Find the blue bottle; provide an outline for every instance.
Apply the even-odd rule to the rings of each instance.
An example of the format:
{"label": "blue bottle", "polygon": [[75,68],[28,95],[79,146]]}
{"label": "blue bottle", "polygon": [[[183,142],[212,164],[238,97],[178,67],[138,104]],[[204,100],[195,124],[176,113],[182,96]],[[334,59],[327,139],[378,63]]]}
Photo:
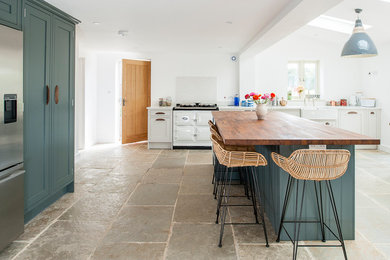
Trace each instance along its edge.
{"label": "blue bottle", "polygon": [[240,99],[238,93],[236,96],[235,94],[234,101],[234,106],[239,106],[240,104]]}

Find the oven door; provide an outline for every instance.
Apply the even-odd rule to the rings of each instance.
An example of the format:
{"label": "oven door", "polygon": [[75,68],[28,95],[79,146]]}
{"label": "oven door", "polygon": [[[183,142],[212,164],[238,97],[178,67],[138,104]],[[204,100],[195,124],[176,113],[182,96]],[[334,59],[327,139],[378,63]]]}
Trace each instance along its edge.
{"label": "oven door", "polygon": [[195,128],[192,126],[174,126],[174,131],[173,135],[174,139],[174,145],[184,146],[185,145],[193,145],[196,140]]}
{"label": "oven door", "polygon": [[196,113],[193,111],[175,111],[174,114],[175,125],[178,126],[190,126],[195,124],[196,120]]}
{"label": "oven door", "polygon": [[213,119],[212,112],[210,111],[197,111],[196,113],[195,122],[196,120],[196,125],[201,126],[208,126],[208,121]]}

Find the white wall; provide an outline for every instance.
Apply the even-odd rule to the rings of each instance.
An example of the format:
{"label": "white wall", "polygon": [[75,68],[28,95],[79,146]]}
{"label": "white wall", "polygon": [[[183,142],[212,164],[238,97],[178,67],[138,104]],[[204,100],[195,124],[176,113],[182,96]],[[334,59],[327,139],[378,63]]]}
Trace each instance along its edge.
{"label": "white wall", "polygon": [[[86,147],[98,143],[110,143],[117,142],[120,129],[118,122],[120,120],[120,107],[121,93],[116,93],[122,89],[117,85],[122,83],[118,79],[118,64],[123,59],[136,59],[151,60],[152,65],[151,70],[151,95],[152,105],[156,105],[159,97],[164,97],[171,96],[175,103],[175,90],[177,77],[217,77],[217,95],[218,101],[223,101],[225,96],[228,97],[238,93],[238,62],[232,62],[230,54],[167,53],[159,54],[125,53],[93,53],[85,52],[80,55],[85,56],[86,71]],[[196,102],[196,93],[192,93]]]}
{"label": "white wall", "polygon": [[321,99],[334,99],[347,98],[359,89],[361,85],[358,75],[360,66],[357,60],[340,58],[340,53],[343,45],[321,41],[308,37],[297,31],[253,58],[252,65],[249,59],[248,64],[241,63],[240,72],[241,77],[240,82],[240,96],[242,97],[247,93],[252,91],[267,92],[273,92],[282,97],[287,97],[287,65],[288,61],[301,60],[320,60],[320,77]]}
{"label": "white wall", "polygon": [[97,114],[98,106],[98,97],[97,93],[98,85],[98,59],[96,54],[89,53],[81,54],[80,55],[85,58],[85,147],[89,147],[97,143],[97,126],[98,112]]}
{"label": "white wall", "polygon": [[[385,149],[390,152],[390,46],[386,44],[377,45],[379,55],[373,58],[369,58],[362,60],[361,76],[364,95],[368,97],[376,97],[378,104],[382,109],[382,121],[381,134],[382,138],[381,142]],[[371,72],[371,75],[368,74]]]}

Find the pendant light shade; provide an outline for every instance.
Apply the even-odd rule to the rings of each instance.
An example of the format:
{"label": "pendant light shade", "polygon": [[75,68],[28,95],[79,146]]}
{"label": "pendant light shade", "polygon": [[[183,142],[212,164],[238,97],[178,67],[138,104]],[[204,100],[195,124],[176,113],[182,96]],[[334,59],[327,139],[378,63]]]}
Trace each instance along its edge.
{"label": "pendant light shade", "polygon": [[360,20],[359,15],[362,11],[362,9],[355,9],[355,11],[358,15],[353,32],[352,36],[350,38],[344,46],[341,56],[344,57],[358,58],[378,56],[377,48],[371,39],[367,34],[364,29],[361,19]]}

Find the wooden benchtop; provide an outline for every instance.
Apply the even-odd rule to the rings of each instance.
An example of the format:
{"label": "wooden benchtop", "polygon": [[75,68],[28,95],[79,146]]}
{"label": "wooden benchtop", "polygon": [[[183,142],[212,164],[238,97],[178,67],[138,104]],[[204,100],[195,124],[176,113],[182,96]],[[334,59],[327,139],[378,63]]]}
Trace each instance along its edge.
{"label": "wooden benchtop", "polygon": [[216,124],[224,141],[228,145],[324,145],[379,145],[381,140],[337,128],[323,125],[319,123],[298,117],[290,115],[286,113],[270,111],[264,120],[257,120],[256,112],[230,111],[220,111],[218,112],[212,112]]}

